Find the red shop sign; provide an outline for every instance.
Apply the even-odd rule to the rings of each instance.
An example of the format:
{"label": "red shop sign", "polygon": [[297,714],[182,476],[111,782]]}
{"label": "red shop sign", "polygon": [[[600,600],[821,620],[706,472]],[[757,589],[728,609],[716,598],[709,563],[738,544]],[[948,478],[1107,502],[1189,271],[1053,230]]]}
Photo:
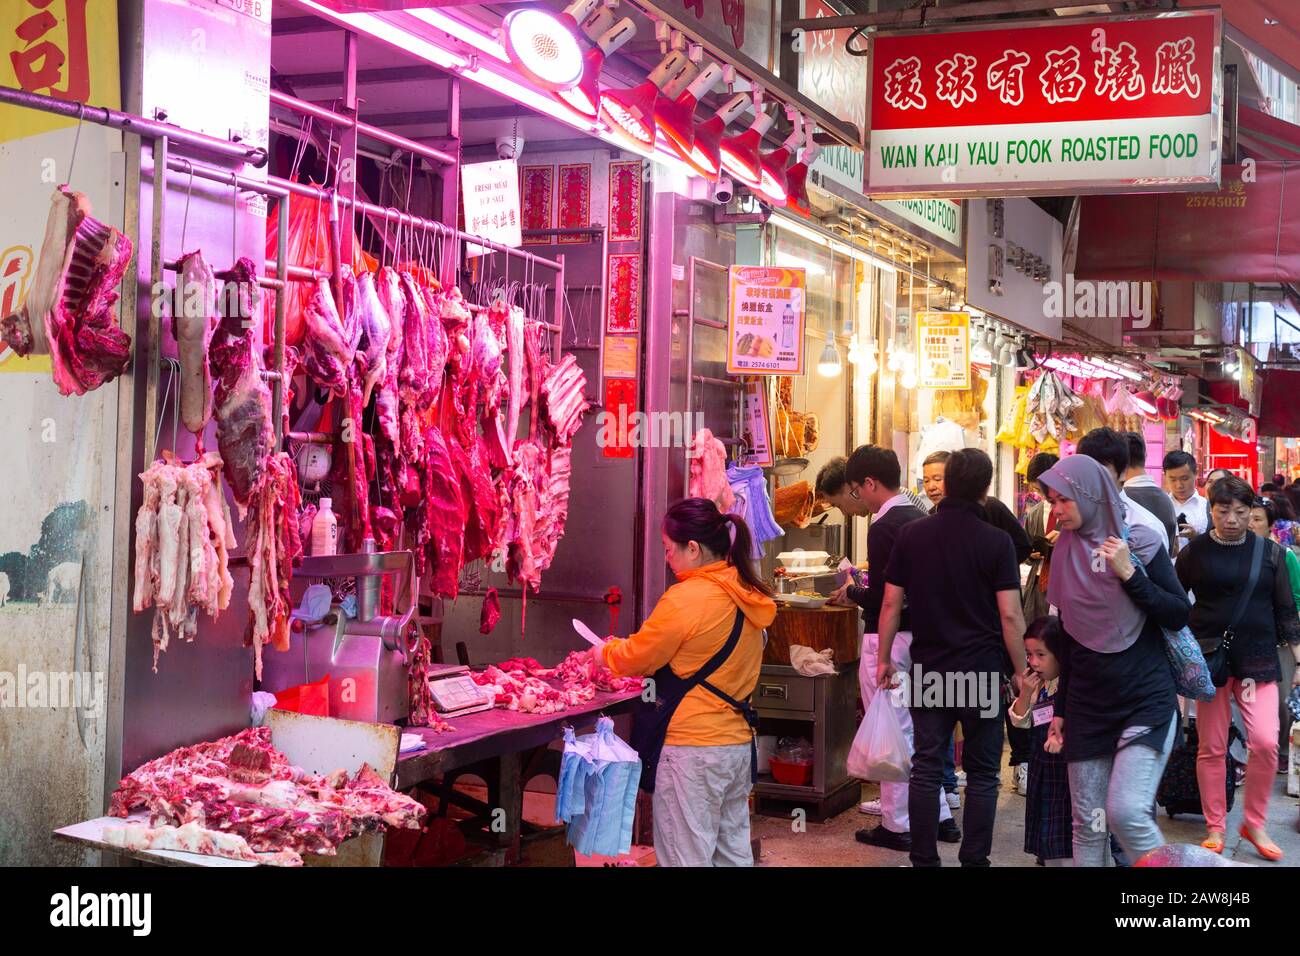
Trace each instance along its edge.
{"label": "red shop sign", "polygon": [[1221,22],[1218,9],[1152,15],[986,24],[941,32],[882,34],[871,39],[869,193],[882,195],[1057,194],[1218,186],[1221,124],[1219,83]]}

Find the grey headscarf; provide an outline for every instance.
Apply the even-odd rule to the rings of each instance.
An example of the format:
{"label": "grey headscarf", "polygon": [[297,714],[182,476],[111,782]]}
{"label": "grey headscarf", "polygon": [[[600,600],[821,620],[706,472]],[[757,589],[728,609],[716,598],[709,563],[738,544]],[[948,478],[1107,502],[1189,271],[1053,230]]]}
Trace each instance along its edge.
{"label": "grey headscarf", "polygon": [[[1062,460],[1039,478],[1040,483],[1076,503],[1083,523],[1077,530],[1062,530],[1052,552],[1048,600],[1060,610],[1063,622],[1070,635],[1086,647],[1100,653],[1116,653],[1127,649],[1137,640],[1145,624],[1145,615],[1124,592],[1122,583],[1096,552],[1109,536],[1124,537],[1125,509],[1116,480],[1098,461],[1083,455],[1074,455]],[[1134,525],[1129,529],[1128,544],[1136,559],[1148,564],[1164,545],[1149,528]]]}

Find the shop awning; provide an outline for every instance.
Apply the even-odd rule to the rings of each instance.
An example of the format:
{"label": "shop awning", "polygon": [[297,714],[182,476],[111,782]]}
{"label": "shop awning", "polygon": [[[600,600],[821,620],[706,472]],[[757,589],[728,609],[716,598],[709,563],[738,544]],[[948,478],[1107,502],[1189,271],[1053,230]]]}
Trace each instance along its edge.
{"label": "shop awning", "polygon": [[1294,400],[1300,392],[1300,371],[1290,371],[1279,369],[1267,369],[1263,374],[1264,379],[1261,403],[1261,411],[1258,422],[1258,433],[1264,436],[1287,437],[1300,437],[1300,402]]}
{"label": "shop awning", "polygon": [[1300,126],[1279,119],[1263,112],[1244,105],[1239,105],[1237,137],[1243,158],[1252,158],[1258,162],[1267,161],[1300,161]]}
{"label": "shop awning", "polygon": [[[1078,279],[1300,282],[1300,159],[1289,161],[1255,161],[1252,181],[1242,182],[1242,166],[1224,166],[1221,187],[1217,192],[1085,196],[1081,198],[1078,255],[1075,274]],[[1256,129],[1260,150],[1269,142],[1262,123]]]}
{"label": "shop awning", "polygon": [[1271,60],[1279,67],[1288,68],[1292,74],[1300,73],[1300,33],[1296,29],[1296,0],[1233,0],[1229,3],[1222,0],[1181,0],[1178,6],[1182,8],[1221,7],[1225,23],[1225,36],[1258,55]]}

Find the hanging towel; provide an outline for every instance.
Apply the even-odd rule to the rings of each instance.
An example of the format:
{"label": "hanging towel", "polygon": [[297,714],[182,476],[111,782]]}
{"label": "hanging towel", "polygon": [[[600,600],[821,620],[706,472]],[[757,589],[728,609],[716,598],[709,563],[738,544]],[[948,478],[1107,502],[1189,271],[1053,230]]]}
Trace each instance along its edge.
{"label": "hanging towel", "polygon": [[728,466],[727,477],[736,498],[736,510],[745,520],[751,532],[753,544],[751,557],[757,559],[763,556],[765,543],[782,535],[783,531],[775,521],[769,496],[767,480],[760,466],[739,467],[733,464]]}

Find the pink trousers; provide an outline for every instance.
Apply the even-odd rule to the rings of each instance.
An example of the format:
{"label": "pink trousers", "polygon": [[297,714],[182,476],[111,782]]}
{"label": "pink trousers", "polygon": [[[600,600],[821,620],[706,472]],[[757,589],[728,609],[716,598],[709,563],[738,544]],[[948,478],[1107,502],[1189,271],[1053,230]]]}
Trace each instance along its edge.
{"label": "pink trousers", "polygon": [[1244,822],[1250,828],[1264,828],[1278,760],[1277,745],[1279,730],[1279,688],[1277,682],[1243,682],[1234,677],[1218,690],[1213,702],[1197,702],[1197,728],[1199,739],[1197,774],[1203,811],[1209,831],[1226,832],[1226,751],[1231,713],[1230,698],[1235,697],[1246,729],[1248,758],[1244,790]]}

